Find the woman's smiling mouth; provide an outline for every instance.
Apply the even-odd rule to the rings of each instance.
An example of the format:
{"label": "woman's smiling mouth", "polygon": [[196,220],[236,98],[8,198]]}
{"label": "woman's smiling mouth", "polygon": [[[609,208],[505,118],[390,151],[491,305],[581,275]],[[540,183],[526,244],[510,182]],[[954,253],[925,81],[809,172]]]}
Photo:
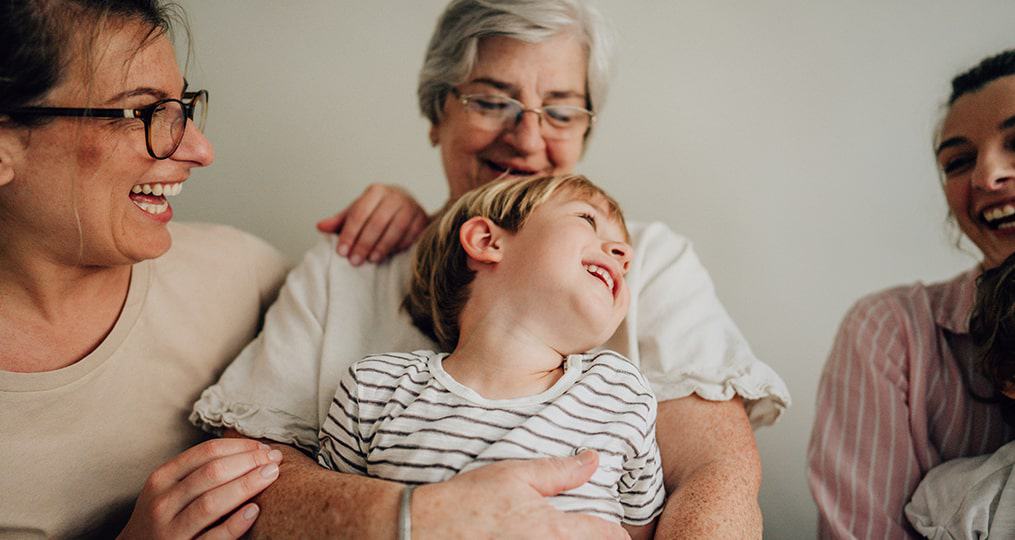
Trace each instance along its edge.
{"label": "woman's smiling mouth", "polygon": [[177,195],[182,191],[182,182],[176,182],[172,183],[155,183],[137,184],[132,186],[129,197],[134,204],[146,213],[157,216],[166,212],[170,206],[165,197]]}

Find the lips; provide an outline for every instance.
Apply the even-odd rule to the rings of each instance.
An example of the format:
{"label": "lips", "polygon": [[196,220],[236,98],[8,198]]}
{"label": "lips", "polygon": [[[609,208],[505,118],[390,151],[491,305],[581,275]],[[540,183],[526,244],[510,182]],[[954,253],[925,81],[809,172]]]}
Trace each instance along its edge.
{"label": "lips", "polygon": [[519,166],[515,166],[505,163],[501,163],[486,159],[482,161],[488,168],[501,175],[522,176],[531,176],[539,173],[540,171]]}

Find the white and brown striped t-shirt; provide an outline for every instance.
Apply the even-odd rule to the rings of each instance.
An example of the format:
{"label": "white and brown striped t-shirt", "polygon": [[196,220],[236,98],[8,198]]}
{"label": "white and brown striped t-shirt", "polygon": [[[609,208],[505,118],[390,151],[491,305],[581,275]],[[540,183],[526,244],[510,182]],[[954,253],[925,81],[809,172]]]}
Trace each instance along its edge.
{"label": "white and brown striped t-shirt", "polygon": [[440,482],[460,473],[502,460],[574,455],[584,448],[599,451],[599,468],[588,483],[550,499],[551,504],[564,511],[589,513],[608,520],[636,525],[647,524],[661,512],[665,497],[659,453],[655,437],[656,400],[642,374],[624,357],[611,351],[569,356],[564,363],[565,374],[549,389],[537,395],[507,400],[488,400],[451,378],[441,366],[446,353],[418,351],[369,356],[353,365],[343,377],[320,433],[318,462],[331,469],[411,484]]}

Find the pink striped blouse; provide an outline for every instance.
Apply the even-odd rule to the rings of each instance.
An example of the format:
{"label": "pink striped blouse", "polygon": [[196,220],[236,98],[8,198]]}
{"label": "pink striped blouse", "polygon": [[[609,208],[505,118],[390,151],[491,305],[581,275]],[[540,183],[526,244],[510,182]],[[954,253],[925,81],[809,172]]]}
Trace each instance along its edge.
{"label": "pink striped blouse", "polygon": [[945,282],[929,285],[917,284],[888,290],[862,298],[845,317],[822,375],[817,396],[816,418],[809,445],[808,472],[810,486],[819,510],[819,537],[824,538],[905,538],[915,536],[902,511],[926,471],[946,460],[992,452],[1015,436],[1015,432],[1004,423],[997,407],[970,397],[969,387],[980,396],[990,396],[989,384],[972,371],[968,319],[973,301],[978,267]]}

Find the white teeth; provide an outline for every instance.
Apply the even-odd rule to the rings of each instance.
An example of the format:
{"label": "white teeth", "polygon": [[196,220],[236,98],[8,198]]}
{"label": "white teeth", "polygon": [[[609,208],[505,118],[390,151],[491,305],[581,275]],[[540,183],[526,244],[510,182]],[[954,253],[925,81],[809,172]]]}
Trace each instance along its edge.
{"label": "white teeth", "polygon": [[1008,229],[1015,228],[1015,222],[1005,222],[1007,223],[1003,223],[998,226],[998,229]]}
{"label": "white teeth", "polygon": [[168,202],[163,202],[159,204],[152,204],[140,201],[132,200],[134,204],[146,212],[155,215],[161,214],[167,210],[169,206]]}
{"label": "white teeth", "polygon": [[602,268],[594,264],[590,264],[585,267],[588,272],[599,277],[607,286],[612,293],[614,286],[614,282],[612,277],[609,272]]}
{"label": "white teeth", "polygon": [[1015,205],[1009,204],[1004,204],[1006,205],[992,208],[987,210],[982,213],[984,219],[989,222],[995,221],[1004,218],[1015,215]]}
{"label": "white teeth", "polygon": [[131,192],[137,194],[149,194],[157,196],[171,196],[178,195],[182,190],[182,182],[177,182],[173,183],[158,183],[134,185],[131,189]]}

